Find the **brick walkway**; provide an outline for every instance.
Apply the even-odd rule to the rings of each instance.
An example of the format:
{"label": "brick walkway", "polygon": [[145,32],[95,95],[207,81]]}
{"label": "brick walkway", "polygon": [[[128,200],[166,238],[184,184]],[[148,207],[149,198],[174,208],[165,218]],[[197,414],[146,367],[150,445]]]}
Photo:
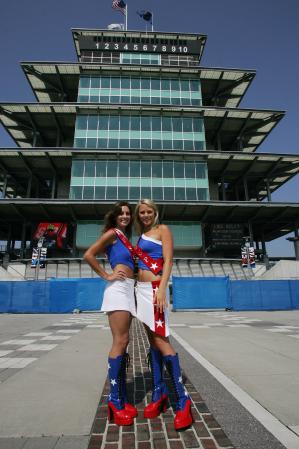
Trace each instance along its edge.
{"label": "brick walkway", "polygon": [[151,398],[151,378],[146,359],[149,345],[143,326],[137,320],[133,320],[132,327],[131,341],[129,347],[129,352],[131,359],[131,364],[128,371],[127,380],[128,398],[138,409],[139,415],[132,426],[120,427],[107,422],[107,396],[109,392],[109,382],[107,378],[93,425],[88,449],[176,449],[194,448],[209,449],[217,449],[221,448],[234,449],[232,444],[209,411],[200,394],[193,385],[183,373],[184,382],[192,401],[192,410],[194,422],[191,428],[182,432],[176,432],[173,427],[174,411],[174,397],[172,393],[173,389],[169,383],[169,378],[166,377],[170,393],[170,405],[166,413],[161,414],[158,418],[150,420],[143,418],[143,409],[149,402]]}

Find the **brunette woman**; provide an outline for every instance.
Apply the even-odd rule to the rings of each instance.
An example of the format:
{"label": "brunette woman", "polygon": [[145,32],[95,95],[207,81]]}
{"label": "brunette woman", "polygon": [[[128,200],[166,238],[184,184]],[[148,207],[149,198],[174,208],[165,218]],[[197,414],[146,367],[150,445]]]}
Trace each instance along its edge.
{"label": "brunette woman", "polygon": [[[129,342],[129,333],[132,317],[136,315],[134,292],[134,262],[130,252],[122,241],[131,236],[132,224],[132,210],[129,203],[122,201],[115,204],[112,210],[105,215],[105,225],[101,237],[84,253],[84,258],[98,275],[107,281],[107,285],[105,289],[101,310],[107,313],[113,341],[108,360],[108,371],[110,382],[110,394],[108,400],[108,418],[119,425],[129,425],[133,424],[133,418],[137,416],[137,409],[127,402],[126,393],[126,369],[128,362],[128,356],[126,349]],[[106,254],[112,269],[112,274],[108,274],[95,258],[101,253]]]}
{"label": "brunette woman", "polygon": [[177,431],[192,425],[191,403],[190,398],[183,384],[178,355],[173,348],[169,341],[168,306],[169,298],[168,283],[172,268],[173,254],[173,240],[171,232],[165,224],[158,225],[158,209],[154,202],[144,198],[137,205],[135,212],[135,223],[137,231],[141,234],[136,249],[139,258],[138,265],[138,281],[136,290],[137,308],[137,317],[144,323],[150,344],[149,357],[151,369],[153,386],[152,399],[149,405],[145,407],[144,418],[154,418],[167,409],[168,394],[166,385],[163,379],[163,363],[169,372],[175,391],[177,401],[176,406],[176,413],[174,421],[174,426]]}

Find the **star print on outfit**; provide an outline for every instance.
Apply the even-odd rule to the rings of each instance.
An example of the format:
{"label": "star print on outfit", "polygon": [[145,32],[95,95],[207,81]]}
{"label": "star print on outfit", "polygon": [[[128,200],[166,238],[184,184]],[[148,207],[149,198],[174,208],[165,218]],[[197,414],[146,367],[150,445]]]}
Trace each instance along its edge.
{"label": "star print on outfit", "polygon": [[[136,291],[137,313],[137,318],[149,327],[151,330],[159,335],[166,337],[169,336],[169,326],[168,307],[164,312],[160,312],[154,303],[154,299],[155,293],[159,288],[160,280],[150,282],[137,282]],[[169,291],[167,288],[166,293],[166,297],[167,305],[169,302]]]}

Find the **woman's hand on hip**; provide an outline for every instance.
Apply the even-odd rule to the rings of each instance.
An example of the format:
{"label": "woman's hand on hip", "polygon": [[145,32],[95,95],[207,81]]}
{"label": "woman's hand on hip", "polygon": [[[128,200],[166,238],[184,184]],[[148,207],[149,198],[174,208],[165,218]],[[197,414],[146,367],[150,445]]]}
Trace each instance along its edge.
{"label": "woman's hand on hip", "polygon": [[121,280],[125,280],[127,277],[126,273],[121,269],[116,269],[112,274],[108,275],[109,276],[105,279],[108,281]]}

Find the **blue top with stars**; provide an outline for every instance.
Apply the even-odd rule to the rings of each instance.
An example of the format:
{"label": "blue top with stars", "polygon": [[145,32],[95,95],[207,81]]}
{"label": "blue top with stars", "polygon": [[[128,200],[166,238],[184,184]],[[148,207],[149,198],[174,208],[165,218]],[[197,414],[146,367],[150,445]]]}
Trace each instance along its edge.
{"label": "blue top with stars", "polygon": [[[138,246],[153,259],[155,260],[159,259],[163,257],[162,246],[162,242],[151,237],[146,236],[142,234],[138,242]],[[150,270],[144,263],[140,258],[138,261],[138,267],[139,269],[151,271]]]}

